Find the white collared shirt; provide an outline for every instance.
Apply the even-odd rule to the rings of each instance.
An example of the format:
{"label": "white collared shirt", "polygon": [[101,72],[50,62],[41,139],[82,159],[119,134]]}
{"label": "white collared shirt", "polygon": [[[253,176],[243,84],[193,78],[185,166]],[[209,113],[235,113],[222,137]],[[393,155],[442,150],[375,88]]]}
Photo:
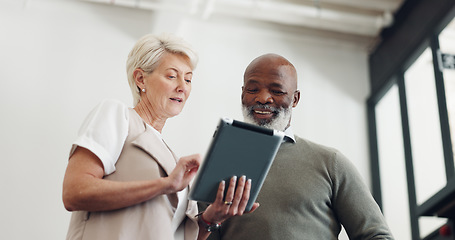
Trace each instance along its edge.
{"label": "white collared shirt", "polygon": [[290,125],[284,132],[285,136],[283,139],[283,142],[289,142],[294,143],[296,142],[295,139],[292,128],[291,127]]}

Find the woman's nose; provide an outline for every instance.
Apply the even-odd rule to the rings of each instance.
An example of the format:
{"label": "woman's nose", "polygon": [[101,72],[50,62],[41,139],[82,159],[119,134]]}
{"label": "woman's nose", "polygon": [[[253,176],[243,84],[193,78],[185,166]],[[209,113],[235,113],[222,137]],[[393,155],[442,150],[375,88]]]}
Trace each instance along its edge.
{"label": "woman's nose", "polygon": [[180,79],[179,79],[177,87],[177,92],[181,92],[186,93],[190,88],[188,84],[184,78]]}

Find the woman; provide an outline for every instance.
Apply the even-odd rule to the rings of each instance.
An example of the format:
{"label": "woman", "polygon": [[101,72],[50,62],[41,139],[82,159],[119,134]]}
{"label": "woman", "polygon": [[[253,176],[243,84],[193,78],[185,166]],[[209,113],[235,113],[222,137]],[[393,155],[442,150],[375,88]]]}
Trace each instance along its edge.
{"label": "woman", "polygon": [[[63,201],[66,209],[73,212],[68,233],[67,239],[136,239],[157,239],[161,240],[174,239],[182,240],[193,239],[206,239],[213,227],[234,215],[243,215],[248,199],[251,183],[242,177],[237,181],[233,176],[224,197],[225,182],[220,183],[216,199],[202,214],[197,214],[197,206],[195,202],[187,200],[188,186],[195,175],[201,162],[201,157],[196,154],[177,159],[161,137],[161,132],[167,119],[180,114],[190,93],[193,71],[197,63],[197,55],[182,39],[172,35],[146,35],[139,40],[129,54],[127,64],[127,73],[135,104],[133,109],[115,101],[104,101],[91,112],[80,129],[78,137],[72,147],[63,185]],[[253,210],[259,206],[255,205]]]}

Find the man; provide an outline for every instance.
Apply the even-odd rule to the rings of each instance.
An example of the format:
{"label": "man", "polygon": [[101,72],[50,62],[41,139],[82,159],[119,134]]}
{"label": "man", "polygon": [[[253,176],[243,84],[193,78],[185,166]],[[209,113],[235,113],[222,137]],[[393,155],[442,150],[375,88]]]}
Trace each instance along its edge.
{"label": "man", "polygon": [[393,239],[380,210],[354,166],[337,150],[320,145],[294,135],[290,126],[292,112],[292,108],[296,107],[300,98],[300,93],[297,89],[297,74],[293,65],[283,57],[275,54],[267,54],[254,59],[246,69],[244,75],[244,85],[242,89],[242,102],[245,121],[270,128],[285,131],[286,137],[279,150],[262,188],[257,200],[261,205],[254,213],[241,216],[236,216],[225,222],[217,232],[213,233],[210,239],[244,240],[265,240],[269,239],[284,240],[298,239],[319,240],[337,239],[343,224],[350,239]]}

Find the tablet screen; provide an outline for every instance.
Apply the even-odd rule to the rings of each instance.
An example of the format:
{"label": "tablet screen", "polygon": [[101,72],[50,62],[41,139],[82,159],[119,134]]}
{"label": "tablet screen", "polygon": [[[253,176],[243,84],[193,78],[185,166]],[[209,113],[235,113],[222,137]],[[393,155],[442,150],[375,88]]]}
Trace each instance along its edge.
{"label": "tablet screen", "polygon": [[269,129],[227,118],[222,118],[218,125],[207,153],[190,190],[189,199],[202,202],[211,203],[215,200],[218,187],[220,182],[224,179],[227,184],[232,176],[236,176],[239,178],[244,175],[252,181],[249,201],[246,208],[246,212],[250,210],[258,194],[278,150],[284,136],[283,132]]}

